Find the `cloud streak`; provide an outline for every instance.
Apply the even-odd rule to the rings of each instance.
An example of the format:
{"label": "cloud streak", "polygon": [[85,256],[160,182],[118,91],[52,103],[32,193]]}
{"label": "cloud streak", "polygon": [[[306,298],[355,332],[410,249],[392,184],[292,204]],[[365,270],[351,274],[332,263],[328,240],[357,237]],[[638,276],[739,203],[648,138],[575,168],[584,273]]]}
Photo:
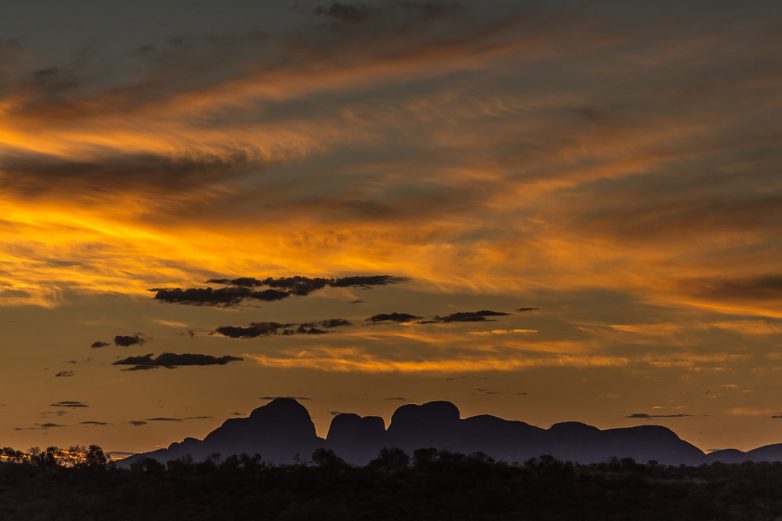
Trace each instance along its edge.
{"label": "cloud streak", "polygon": [[218,365],[222,366],[232,362],[242,361],[242,358],[228,355],[217,357],[211,355],[199,354],[187,354],[163,353],[156,357],[152,354],[148,354],[140,356],[132,356],[115,361],[112,365],[121,366],[131,366],[126,371],[143,371],[163,367],[169,369],[173,369],[185,366],[213,366]]}
{"label": "cloud streak", "polygon": [[[372,276],[358,276],[331,278],[314,278],[299,276],[290,277],[258,279],[247,277],[232,279],[211,279],[206,282],[228,286],[221,288],[188,288],[154,289],[155,299],[163,302],[202,305],[229,306],[248,300],[257,300],[270,302],[285,299],[291,296],[305,296],[327,287],[341,288],[382,286],[402,282],[404,278],[387,275],[376,275]],[[251,288],[265,288],[259,290]]]}

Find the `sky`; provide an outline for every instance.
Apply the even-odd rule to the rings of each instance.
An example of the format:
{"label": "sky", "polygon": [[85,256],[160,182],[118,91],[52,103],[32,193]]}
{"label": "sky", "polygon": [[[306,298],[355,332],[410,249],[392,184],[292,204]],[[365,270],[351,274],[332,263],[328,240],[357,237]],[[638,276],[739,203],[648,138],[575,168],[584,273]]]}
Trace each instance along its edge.
{"label": "sky", "polygon": [[0,7],[0,444],[25,447],[96,443],[117,454],[155,449],[187,436],[202,437],[229,417],[244,415],[276,396],[297,396],[309,410],[321,436],[340,410],[389,417],[401,404],[443,399],[456,402],[464,416],[489,413],[542,426],[573,419],[605,428],[653,423],[667,426],[705,450],[782,442],[782,10],[777,1],[368,1],[356,2],[158,1],[6,0]]}

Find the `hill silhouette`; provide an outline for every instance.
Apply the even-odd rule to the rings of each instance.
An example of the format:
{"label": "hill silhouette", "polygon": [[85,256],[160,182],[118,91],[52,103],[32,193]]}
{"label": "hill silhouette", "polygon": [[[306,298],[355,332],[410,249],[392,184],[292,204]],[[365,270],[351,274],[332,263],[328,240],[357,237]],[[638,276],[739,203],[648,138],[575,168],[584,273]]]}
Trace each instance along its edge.
{"label": "hill silhouette", "polygon": [[420,448],[431,448],[464,454],[483,453],[499,461],[513,462],[548,455],[564,461],[591,463],[606,461],[613,457],[672,464],[694,465],[706,462],[724,461],[769,461],[763,458],[782,459],[782,445],[766,447],[745,453],[738,451],[706,455],[698,448],[682,439],[666,427],[650,425],[602,430],[586,424],[575,422],[558,423],[546,429],[519,421],[484,415],[462,418],[458,409],[453,403],[445,401],[403,405],[395,411],[387,429],[382,418],[374,416],[363,417],[352,413],[340,413],[333,418],[326,439],[318,437],[307,409],[293,398],[278,398],[252,411],[249,417],[229,419],[202,440],[187,438],[166,448],[133,456],[121,462],[125,466],[149,458],[164,462],[189,456],[196,461],[202,461],[217,453],[224,457],[240,454],[259,454],[269,463],[283,464],[306,460],[318,448],[328,449],[347,462],[360,465],[367,464],[384,448],[398,448],[411,455]]}

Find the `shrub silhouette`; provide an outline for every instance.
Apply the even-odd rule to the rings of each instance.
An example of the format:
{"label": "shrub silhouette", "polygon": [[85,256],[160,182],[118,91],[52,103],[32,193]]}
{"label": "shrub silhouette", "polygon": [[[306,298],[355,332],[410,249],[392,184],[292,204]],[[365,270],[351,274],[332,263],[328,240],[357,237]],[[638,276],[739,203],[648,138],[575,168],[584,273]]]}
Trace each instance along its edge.
{"label": "shrub silhouette", "polygon": [[66,521],[87,520],[202,521],[218,519],[235,520],[393,520],[406,519],[474,521],[503,520],[591,521],[636,520],[770,520],[782,517],[782,463],[709,464],[696,467],[641,464],[629,459],[617,459],[590,465],[573,464],[545,456],[516,464],[497,462],[483,454],[466,455],[433,449],[418,449],[411,458],[399,448],[387,447],[366,467],[348,465],[328,449],[315,450],[308,462],[282,466],[269,465],[260,456],[244,454],[222,459],[215,455],[200,463],[186,457],[163,464],[151,458],[133,464],[130,469],[119,468],[96,446],[84,447],[33,449],[25,453],[7,447],[0,449],[0,519],[4,521],[51,520]]}

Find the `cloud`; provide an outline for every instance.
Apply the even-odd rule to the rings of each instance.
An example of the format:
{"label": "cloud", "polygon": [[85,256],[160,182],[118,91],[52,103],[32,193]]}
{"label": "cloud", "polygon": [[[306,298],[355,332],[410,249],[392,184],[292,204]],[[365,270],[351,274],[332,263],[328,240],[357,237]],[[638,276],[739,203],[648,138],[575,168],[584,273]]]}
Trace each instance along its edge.
{"label": "cloud", "polygon": [[39,424],[40,429],[60,428],[65,426],[64,425],[48,422],[47,423]]}
{"label": "cloud", "polygon": [[91,426],[104,426],[109,425],[108,423],[100,421],[93,421],[87,420],[89,421],[83,421],[79,422],[80,425]]}
{"label": "cloud", "polygon": [[102,341],[96,341],[92,343],[90,347],[93,348],[101,348],[109,346],[110,344],[106,342]]}
{"label": "cloud", "polygon": [[218,357],[202,354],[184,354],[164,353],[153,358],[154,354],[149,354],[141,356],[132,356],[114,362],[113,365],[123,366],[124,365],[131,366],[128,371],[141,370],[147,370],[162,367],[172,369],[183,366],[201,366],[224,365],[228,363],[243,360],[242,358],[229,355]]}
{"label": "cloud", "polygon": [[59,371],[53,376],[58,377],[71,377],[76,373],[73,371]]}
{"label": "cloud", "polygon": [[536,307],[522,307],[515,310],[518,312],[526,312],[537,311],[540,309]]}
{"label": "cloud", "polygon": [[[143,345],[147,340],[140,334],[130,336],[120,335],[115,336],[114,340],[114,344],[117,346],[128,347],[134,345]],[[93,343],[93,348],[95,345]]]}
{"label": "cloud", "polygon": [[0,299],[9,298],[7,299],[16,298],[25,298],[31,296],[29,292],[21,290],[6,289],[4,290],[0,290]]}
{"label": "cloud", "polygon": [[458,353],[438,351],[425,355],[417,351],[403,351],[390,356],[379,349],[377,345],[363,346],[352,345],[341,347],[322,345],[295,352],[274,352],[245,355],[265,367],[308,369],[320,371],[342,373],[369,373],[432,374],[498,371],[507,372],[544,367],[623,367],[630,363],[629,358],[609,355],[595,355],[585,356],[581,353],[535,351],[529,350],[521,352],[516,349],[489,353],[464,349]]}
{"label": "cloud", "polygon": [[65,400],[67,401],[61,401],[50,404],[51,407],[56,407],[77,408],[85,408],[90,406],[80,401]]}
{"label": "cloud", "polygon": [[411,322],[417,319],[421,319],[422,317],[406,313],[391,312],[393,313],[388,313],[376,314],[366,320],[376,323],[379,322],[393,322],[404,323]]}
{"label": "cloud", "polygon": [[310,335],[327,333],[324,329],[332,329],[338,327],[350,326],[352,324],[348,320],[339,318],[334,318],[316,322],[310,322],[298,324],[294,323],[261,322],[253,323],[246,327],[236,326],[221,326],[215,329],[215,333],[232,338],[255,338],[261,336],[279,335],[310,334]]}
{"label": "cloud", "polygon": [[638,413],[634,413],[627,416],[625,418],[638,419],[642,419],[665,418],[677,418],[692,417],[695,415],[682,413],[674,414],[658,414]]}
{"label": "cloud", "polygon": [[738,301],[782,301],[782,274],[777,273],[745,277],[719,277],[690,279],[681,282],[682,289],[690,294],[719,300]]}
{"label": "cloud", "polygon": [[79,196],[89,189],[94,195],[115,196],[120,185],[126,190],[164,196],[169,191],[192,185],[205,184],[251,161],[250,157],[240,151],[229,151],[224,154],[195,153],[180,157],[175,157],[152,153],[129,154],[118,152],[114,154],[96,154],[90,159],[76,160],[48,154],[32,153],[20,153],[5,156],[0,179],[3,189],[15,193],[21,197],[39,197],[51,192],[62,194],[67,193]]}
{"label": "cloud", "polygon": [[171,423],[179,423],[187,421],[213,419],[213,416],[189,416],[184,418],[174,417],[152,417],[145,420],[133,420],[128,423],[136,427],[145,425],[150,422]]}
{"label": "cloud", "polygon": [[[150,290],[155,292],[155,299],[163,302],[200,305],[231,306],[246,300],[277,301],[293,296],[306,296],[325,287],[335,287],[339,288],[356,287],[368,288],[374,286],[382,286],[402,282],[405,278],[386,275],[374,275],[372,276],[357,276],[333,278],[313,278],[300,276],[258,279],[250,277],[244,277],[232,279],[209,279],[206,283],[227,285],[227,287],[214,289],[210,287],[204,288],[157,288]],[[251,288],[268,288],[260,291]]]}
{"label": "cloud", "polygon": [[318,6],[315,10],[316,14],[332,20],[337,23],[346,24],[357,24],[375,18],[403,17],[411,14],[428,21],[461,11],[464,7],[458,2],[434,1],[425,1],[403,0],[405,1],[388,2],[372,5],[361,3],[351,3],[334,1],[328,6]]}
{"label": "cloud", "polygon": [[221,326],[215,329],[215,333],[232,338],[254,338],[260,336],[272,335],[277,334],[280,330],[296,325],[288,323],[286,324],[274,322],[259,322],[253,323],[246,327],[236,326]]}
{"label": "cloud", "polygon": [[245,287],[231,287],[214,289],[210,288],[190,288],[186,289],[174,288],[152,289],[155,293],[155,299],[168,303],[174,303],[200,305],[227,306],[235,305],[245,300],[253,299],[270,302],[287,298],[292,294],[288,292],[270,289],[262,291],[253,291]]}
{"label": "cloud", "polygon": [[[491,321],[487,317],[509,316],[508,313],[486,310],[480,310],[482,311],[462,312],[458,312],[444,316],[436,316],[432,322],[442,322],[446,323],[455,322],[476,322]],[[421,323],[428,323],[429,321]]]}

